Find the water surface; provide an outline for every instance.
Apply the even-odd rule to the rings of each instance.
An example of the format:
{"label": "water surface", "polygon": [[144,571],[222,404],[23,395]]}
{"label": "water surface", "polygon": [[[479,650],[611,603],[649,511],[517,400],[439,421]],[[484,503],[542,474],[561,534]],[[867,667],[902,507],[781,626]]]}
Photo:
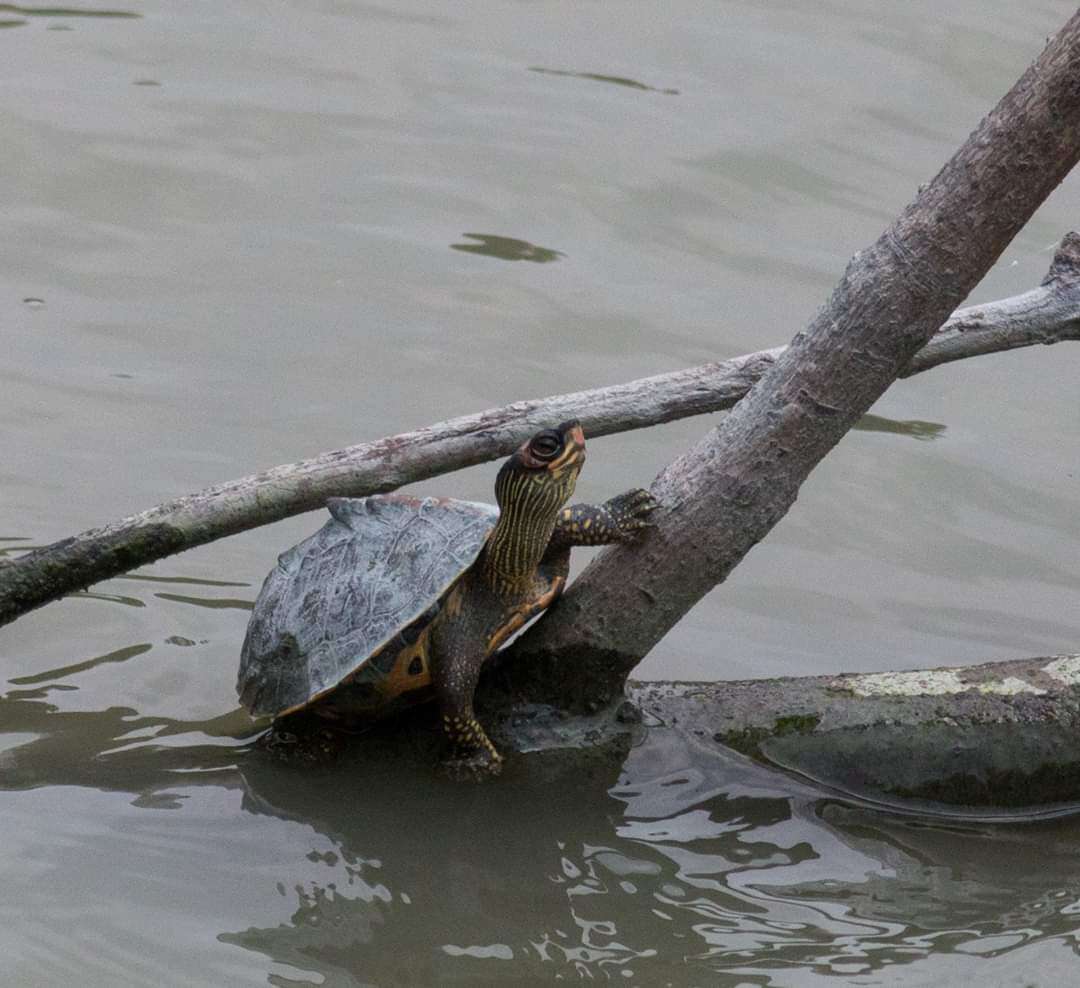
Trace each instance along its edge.
{"label": "water surface", "polygon": [[[852,253],[873,240],[1073,12],[1064,2],[611,3],[353,3],[295,0],[277,5],[146,2],[72,8],[0,6],[1,306],[6,349],[0,370],[0,553],[15,553],[208,485],[329,449],[520,398],[598,386],[786,342],[823,301]],[[851,805],[658,728],[620,764],[578,780],[519,764],[498,785],[457,791],[423,769],[353,761],[326,774],[280,774],[247,750],[251,726],[236,709],[232,682],[249,606],[276,554],[320,523],[309,516],[180,555],[32,614],[0,632],[0,870],[9,892],[0,929],[0,974],[12,985],[413,985],[605,980],[632,985],[1069,984],[1079,909],[1072,821],[1005,826],[918,820]],[[1077,650],[1080,639],[1077,348],[1066,345],[960,363],[897,385],[815,473],[785,521],[644,662],[642,676],[707,679],[914,667]],[[578,491],[591,500],[646,481],[711,423],[695,420],[595,442]],[[973,296],[978,301],[1026,290],[1043,278],[1055,243],[1080,214],[1080,185],[1070,178],[1039,212]],[[493,468],[481,466],[417,489],[489,500]]]}

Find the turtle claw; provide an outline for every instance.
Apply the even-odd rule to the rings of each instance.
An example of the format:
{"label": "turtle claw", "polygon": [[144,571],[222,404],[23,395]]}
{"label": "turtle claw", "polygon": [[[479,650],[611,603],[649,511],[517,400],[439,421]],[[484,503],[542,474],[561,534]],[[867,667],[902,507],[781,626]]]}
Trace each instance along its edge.
{"label": "turtle claw", "polygon": [[613,518],[615,526],[623,541],[629,541],[654,524],[650,515],[660,507],[659,503],[648,490],[634,488],[609,500],[605,506]]}
{"label": "turtle claw", "polygon": [[333,763],[340,755],[344,747],[344,739],[340,734],[325,727],[305,723],[291,730],[275,724],[256,740],[256,748],[269,754],[282,763],[301,766],[328,765]]}
{"label": "turtle claw", "polygon": [[481,748],[466,755],[456,755],[443,761],[440,767],[443,774],[454,781],[471,781],[478,782],[497,775],[502,771],[503,759],[496,751]]}

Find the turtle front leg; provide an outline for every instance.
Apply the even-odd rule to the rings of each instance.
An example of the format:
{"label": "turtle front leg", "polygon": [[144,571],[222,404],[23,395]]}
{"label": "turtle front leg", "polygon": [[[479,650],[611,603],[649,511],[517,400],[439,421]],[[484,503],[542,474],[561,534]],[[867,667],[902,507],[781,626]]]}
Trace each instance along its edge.
{"label": "turtle front leg", "polygon": [[551,542],[557,546],[595,546],[630,541],[650,525],[649,516],[659,505],[648,491],[641,489],[632,489],[599,505],[578,504],[563,508],[557,519]]}
{"label": "turtle front leg", "polygon": [[440,707],[443,729],[448,741],[448,751],[442,766],[451,777],[459,779],[479,778],[496,775],[501,771],[503,759],[476,718],[473,707],[473,698],[482,661],[479,657],[470,662],[467,657],[451,654],[444,660],[435,676],[436,691]]}

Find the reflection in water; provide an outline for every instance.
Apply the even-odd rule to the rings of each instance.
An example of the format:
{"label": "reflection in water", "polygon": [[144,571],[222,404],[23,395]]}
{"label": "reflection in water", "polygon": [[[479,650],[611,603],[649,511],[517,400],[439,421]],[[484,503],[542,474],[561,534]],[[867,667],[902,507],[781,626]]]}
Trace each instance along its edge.
{"label": "reflection in water", "polygon": [[393,971],[394,983],[499,984],[515,979],[631,980],[635,984],[703,985],[725,975],[751,979],[748,984],[781,984],[790,969],[843,975],[912,964],[937,951],[998,953],[1079,928],[1071,910],[1080,894],[1080,868],[1068,850],[1075,823],[1062,823],[1056,889],[1043,891],[1033,869],[1030,883],[994,851],[1003,836],[1015,858],[1043,854],[1046,833],[904,821],[824,800],[811,790],[784,791],[761,770],[721,751],[692,749],[675,735],[656,730],[626,761],[620,778],[577,778],[572,771],[540,785],[524,771],[490,788],[447,788],[357,763],[348,768],[356,796],[343,799],[331,779],[299,785],[263,765],[244,767],[247,810],[307,822],[332,844],[308,855],[325,873],[297,887],[289,924],[224,933],[221,937],[331,984],[344,975],[379,984]]}
{"label": "reflection in water", "polygon": [[579,72],[532,66],[528,71],[551,75],[578,78],[612,84],[634,89],[670,95],[678,95],[680,90],[669,88],[658,88],[646,85],[630,78],[587,72]]}
{"label": "reflection in water", "polygon": [[[174,772],[186,775],[197,772],[205,783],[236,782],[230,771],[224,779],[215,774],[235,764],[235,749],[249,741],[254,731],[251,719],[240,709],[210,720],[185,722],[162,717],[147,717],[130,708],[118,706],[96,711],[66,711],[50,700],[50,693],[72,691],[77,688],[63,684],[52,684],[33,690],[10,691],[0,699],[0,790],[15,790],[51,786],[70,786],[144,794],[175,784]],[[24,734],[33,740],[8,746],[12,734]]]}
{"label": "reflection in water", "polygon": [[131,580],[143,582],[151,582],[192,585],[214,587],[246,587],[251,585],[245,582],[178,576],[171,576],[151,575],[139,571],[131,573],[121,574],[112,579]]}
{"label": "reflection in water", "polygon": [[510,261],[522,260],[543,263],[554,261],[565,255],[560,251],[535,245],[523,240],[494,235],[477,233],[465,233],[461,235],[480,242],[476,244],[451,244],[451,249],[488,256]]}
{"label": "reflection in water", "polygon": [[[168,812],[174,823],[125,824],[154,838],[126,846],[125,868],[178,890],[219,897],[214,882],[228,883],[230,908],[223,927],[185,931],[191,951],[213,942],[238,949],[275,984],[474,985],[585,979],[644,985],[789,984],[788,971],[844,975],[916,967],[947,953],[959,963],[1000,956],[1055,938],[1071,944],[1080,930],[1080,862],[1074,852],[1080,824],[1072,819],[1009,827],[898,816],[831,798],[705,742],[690,741],[669,728],[654,728],[622,765],[593,760],[510,759],[506,776],[492,785],[454,785],[434,775],[422,752],[360,744],[335,766],[301,771],[282,767],[249,747],[251,723],[238,712],[202,724],[147,717],[125,708],[82,713],[60,711],[42,692],[0,699],[0,787],[8,791],[69,786],[69,805],[97,789],[131,793],[125,814]],[[201,832],[258,833],[268,848],[248,874],[235,866],[236,839],[199,844],[202,866],[191,871],[193,825]],[[94,876],[94,846],[109,847],[111,826],[83,834],[79,882]],[[33,923],[66,923],[62,910],[37,914]],[[45,840],[52,823],[43,819],[36,840]],[[216,799],[212,793],[240,793],[240,801]],[[26,925],[26,913],[13,913],[6,922]]]}
{"label": "reflection in water", "polygon": [[95,591],[84,590],[76,591],[64,595],[65,598],[80,600],[100,600],[132,607],[144,607],[145,603],[141,599],[126,595],[112,594]]}
{"label": "reflection in water", "polygon": [[104,664],[123,662],[150,651],[152,646],[149,642],[124,647],[84,661],[30,675],[8,679],[11,684],[20,686],[34,685],[72,676]]}
{"label": "reflection in water", "polygon": [[250,611],[254,608],[254,601],[242,599],[226,598],[199,597],[161,592],[153,595],[159,599],[213,609],[236,609]]}
{"label": "reflection in water", "polygon": [[22,15],[28,17],[57,17],[116,18],[137,19],[143,16],[137,12],[105,9],[55,7],[30,7],[13,4],[0,4],[0,13],[10,13]]}
{"label": "reflection in water", "polygon": [[44,544],[33,544],[30,539],[13,537],[8,539],[0,539],[0,543],[6,541],[31,544],[22,544],[6,547],[0,547],[0,558],[6,555],[13,554],[21,555],[29,552],[48,547]]}
{"label": "reflection in water", "polygon": [[[29,550],[31,547],[18,543],[25,543],[31,541],[28,537],[22,537],[11,536],[7,537],[0,537],[0,561],[5,556],[11,554],[16,554],[20,555]],[[17,543],[14,545],[6,546],[2,543]]]}
{"label": "reflection in water", "polygon": [[944,424],[918,420],[896,420],[874,415],[866,414],[858,421],[853,428],[860,431],[888,433],[908,436],[915,439],[927,441],[937,439],[944,435],[946,428]]}

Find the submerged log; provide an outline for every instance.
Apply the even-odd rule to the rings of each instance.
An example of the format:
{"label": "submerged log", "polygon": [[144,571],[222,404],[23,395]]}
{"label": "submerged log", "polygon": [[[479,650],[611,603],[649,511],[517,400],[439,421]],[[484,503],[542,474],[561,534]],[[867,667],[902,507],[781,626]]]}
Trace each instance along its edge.
{"label": "submerged log", "polygon": [[1022,809],[1053,809],[1080,802],[1080,655],[1072,654],[954,668],[726,682],[629,682],[627,705],[578,718],[539,704],[503,710],[496,733],[502,744],[520,752],[543,752],[547,761],[575,760],[577,750],[606,740],[615,757],[645,731],[667,729],[699,745],[730,749],[809,781],[825,790],[908,810],[969,812],[979,815]]}
{"label": "submerged log", "polygon": [[[673,781],[693,771],[684,754],[689,747],[723,766],[747,757],[784,775],[768,788],[842,797],[899,811],[961,817],[1021,819],[1080,809],[1080,654],[949,669],[719,683],[629,682],[627,704],[582,718],[542,706],[519,706],[505,713],[487,711],[485,723],[508,758],[495,800],[462,797],[465,804],[489,807],[525,798],[572,792],[594,778],[601,792],[616,784],[632,747],[650,749],[655,779],[669,773]],[[306,764],[292,770],[254,744],[241,744],[258,727],[237,709],[210,722],[135,715],[130,709],[58,710],[46,695],[0,697],[0,723],[24,740],[3,752],[0,791],[52,785],[130,792],[144,800],[173,798],[177,777],[187,786],[236,787],[237,772],[303,804],[311,785],[325,786],[331,776]],[[365,735],[352,737],[340,753],[339,779],[351,794],[367,792],[364,779],[397,779],[402,796],[431,794],[443,738],[431,706]],[[335,801],[356,817],[356,799]],[[120,742],[138,730],[142,742]],[[379,802],[368,802],[362,812],[379,811]],[[396,802],[385,806],[402,818]],[[557,787],[540,784],[554,777]]]}

